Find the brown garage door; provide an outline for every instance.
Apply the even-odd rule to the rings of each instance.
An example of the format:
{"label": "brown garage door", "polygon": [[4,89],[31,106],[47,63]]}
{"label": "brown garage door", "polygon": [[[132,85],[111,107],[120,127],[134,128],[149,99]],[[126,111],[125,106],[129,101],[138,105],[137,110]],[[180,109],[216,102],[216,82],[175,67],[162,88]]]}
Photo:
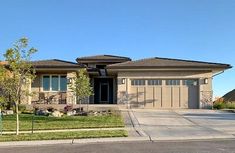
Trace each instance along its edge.
{"label": "brown garage door", "polygon": [[139,80],[134,79],[132,82],[130,93],[130,101],[133,107],[155,108],[198,108],[199,106],[198,97],[199,99],[198,88],[198,81],[196,80],[179,80],[175,79],[161,80],[156,79],[146,80]]}

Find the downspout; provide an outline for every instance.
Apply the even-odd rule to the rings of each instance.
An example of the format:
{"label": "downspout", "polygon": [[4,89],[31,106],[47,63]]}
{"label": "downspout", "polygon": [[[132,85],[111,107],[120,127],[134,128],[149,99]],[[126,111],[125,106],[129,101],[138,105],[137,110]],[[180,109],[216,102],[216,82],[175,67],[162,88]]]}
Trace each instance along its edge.
{"label": "downspout", "polygon": [[213,75],[212,78],[225,72],[223,71],[225,70],[222,71],[218,73]]}
{"label": "downspout", "polygon": [[[223,71],[217,73],[212,76],[212,80],[215,76],[221,75],[220,74],[224,73],[224,69]],[[213,109],[215,108],[213,107],[214,105],[213,103],[212,108]]]}

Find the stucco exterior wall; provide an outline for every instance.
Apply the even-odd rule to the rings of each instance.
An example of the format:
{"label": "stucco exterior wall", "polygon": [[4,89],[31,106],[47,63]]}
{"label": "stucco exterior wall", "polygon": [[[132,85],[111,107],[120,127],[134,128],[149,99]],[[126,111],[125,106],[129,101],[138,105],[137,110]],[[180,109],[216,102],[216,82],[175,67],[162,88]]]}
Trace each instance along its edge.
{"label": "stucco exterior wall", "polygon": [[[173,71],[169,72],[169,71],[165,72],[163,71],[159,72],[155,71],[145,71],[143,72],[133,71],[131,72],[128,71],[124,72],[118,72],[118,81],[117,96],[117,100],[118,104],[128,106],[131,100],[130,96],[136,96],[131,93],[135,93],[136,92],[131,90],[135,90],[131,85],[131,79],[197,79],[199,83],[199,96],[198,94],[199,99],[198,104],[199,102],[199,108],[207,108],[212,106],[212,72],[194,71]],[[205,77],[206,78],[208,79],[208,83],[206,85],[204,82]],[[125,83],[123,85],[121,79],[125,79]],[[153,106],[148,106],[151,107]]]}

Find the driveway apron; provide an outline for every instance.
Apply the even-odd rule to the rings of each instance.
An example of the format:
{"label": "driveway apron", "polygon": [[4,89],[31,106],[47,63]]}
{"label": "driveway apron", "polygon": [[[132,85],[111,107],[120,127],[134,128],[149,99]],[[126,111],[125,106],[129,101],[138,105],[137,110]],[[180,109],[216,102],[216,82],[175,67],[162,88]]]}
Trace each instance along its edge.
{"label": "driveway apron", "polygon": [[235,130],[235,113],[229,113],[210,110],[160,110],[138,109],[131,110],[138,122],[138,126],[153,140],[168,140],[191,139],[201,139],[222,138],[234,138]]}

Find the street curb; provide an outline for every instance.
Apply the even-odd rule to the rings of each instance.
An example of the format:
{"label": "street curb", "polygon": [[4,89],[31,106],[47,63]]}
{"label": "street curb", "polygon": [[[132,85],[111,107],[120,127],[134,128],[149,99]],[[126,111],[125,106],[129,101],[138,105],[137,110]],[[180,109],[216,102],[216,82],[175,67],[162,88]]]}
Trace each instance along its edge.
{"label": "street curb", "polygon": [[220,111],[231,113],[235,113],[235,109],[221,109]]}
{"label": "street curb", "polygon": [[134,142],[139,141],[149,141],[149,137],[130,137],[122,138],[124,137],[121,137],[117,138],[103,138],[87,139],[74,139],[73,143],[75,144],[88,143],[97,143],[112,142],[131,142],[136,141]]}
{"label": "street curb", "polygon": [[145,136],[146,137],[127,137],[107,138],[100,138],[82,139],[78,139],[58,140],[49,140],[29,141],[14,141],[4,142],[0,142],[0,147],[8,147],[27,146],[36,146],[47,145],[66,144],[71,144],[69,145],[76,144],[84,144],[101,143],[105,143],[120,142],[124,143],[125,142],[150,142],[169,141],[190,141],[209,140],[218,140],[223,139],[221,140],[228,139],[235,139],[235,137],[233,136],[209,136],[185,137],[176,137],[178,138],[172,137],[161,137],[163,138],[157,137],[152,137],[150,141],[149,137]]}
{"label": "street curb", "polygon": [[149,137],[121,137],[117,138],[100,138],[82,139],[77,139],[59,140],[49,140],[31,141],[14,141],[4,142],[0,142],[0,147],[5,147],[22,146],[35,146],[46,145],[63,144],[83,144],[96,143],[100,143],[117,142],[128,142],[145,141],[149,141]]}
{"label": "street curb", "polygon": [[235,137],[231,135],[226,135],[228,136],[200,136],[184,137],[176,137],[178,138],[174,137],[160,137],[162,138],[158,137],[152,137],[152,141],[175,141],[190,140],[188,141],[193,140],[207,140],[222,139],[235,139]]}

